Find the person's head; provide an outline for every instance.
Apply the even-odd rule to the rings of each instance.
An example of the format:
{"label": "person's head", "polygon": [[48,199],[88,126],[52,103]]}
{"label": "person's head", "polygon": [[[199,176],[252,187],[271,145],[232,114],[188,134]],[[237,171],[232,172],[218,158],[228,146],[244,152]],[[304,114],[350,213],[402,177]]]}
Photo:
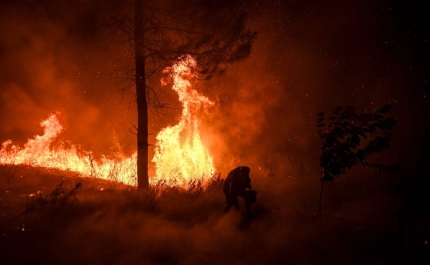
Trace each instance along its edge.
{"label": "person's head", "polygon": [[240,174],[244,176],[249,176],[250,170],[251,169],[247,166],[241,166],[240,169]]}

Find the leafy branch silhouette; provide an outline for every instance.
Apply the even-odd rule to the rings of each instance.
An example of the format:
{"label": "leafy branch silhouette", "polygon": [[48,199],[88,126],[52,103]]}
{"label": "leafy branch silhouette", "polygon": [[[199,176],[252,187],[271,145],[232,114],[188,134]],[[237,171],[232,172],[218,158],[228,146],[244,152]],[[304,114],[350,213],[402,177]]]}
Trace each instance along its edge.
{"label": "leafy branch silhouette", "polygon": [[391,138],[390,132],[396,124],[395,119],[387,116],[391,109],[391,105],[386,105],[373,113],[357,114],[355,107],[351,106],[344,107],[340,106],[336,107],[327,120],[325,112],[319,112],[317,115],[316,125],[318,134],[322,140],[320,160],[320,165],[323,170],[323,176],[321,179],[320,200],[319,198],[320,217],[322,208],[321,205],[323,185],[325,181],[332,181],[337,177],[346,173],[347,170],[356,165],[360,165],[366,168],[370,167],[375,168],[380,172],[387,170],[396,170],[399,166],[395,166],[380,164],[373,164],[366,161],[370,156],[388,148]]}

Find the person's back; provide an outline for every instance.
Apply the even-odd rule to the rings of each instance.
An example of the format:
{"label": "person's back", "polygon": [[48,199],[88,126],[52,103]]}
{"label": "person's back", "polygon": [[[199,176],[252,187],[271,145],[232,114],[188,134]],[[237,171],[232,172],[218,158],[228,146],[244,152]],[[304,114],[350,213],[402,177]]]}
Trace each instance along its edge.
{"label": "person's back", "polygon": [[246,166],[240,166],[230,171],[227,177],[224,182],[224,190],[223,188],[224,193],[230,193],[235,195],[239,195],[243,194],[246,190],[246,188],[251,188],[250,184],[251,180],[249,176],[250,170],[250,168]]}

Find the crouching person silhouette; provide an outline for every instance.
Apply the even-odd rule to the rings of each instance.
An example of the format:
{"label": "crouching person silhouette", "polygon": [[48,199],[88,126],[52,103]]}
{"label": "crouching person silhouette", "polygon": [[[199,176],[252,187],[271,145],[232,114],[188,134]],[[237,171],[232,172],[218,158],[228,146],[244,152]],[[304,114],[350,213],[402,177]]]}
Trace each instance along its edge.
{"label": "crouching person silhouette", "polygon": [[244,199],[245,203],[246,212],[249,217],[253,217],[254,215],[251,211],[251,205],[256,199],[256,191],[251,190],[251,180],[249,176],[250,168],[246,166],[240,166],[230,171],[227,177],[224,181],[223,190],[226,200],[226,205],[224,206],[223,213],[227,213],[232,206],[237,210],[239,210],[238,201],[238,197],[242,197]]}

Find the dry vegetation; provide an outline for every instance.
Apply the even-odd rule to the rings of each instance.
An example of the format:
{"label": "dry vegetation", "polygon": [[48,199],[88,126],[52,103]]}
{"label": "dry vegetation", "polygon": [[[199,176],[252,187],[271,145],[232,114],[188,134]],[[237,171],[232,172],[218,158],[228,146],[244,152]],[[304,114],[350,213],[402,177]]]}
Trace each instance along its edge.
{"label": "dry vegetation", "polygon": [[[33,168],[23,168],[11,182],[11,192],[7,192],[6,180],[0,181],[0,237],[1,264],[243,264],[396,264],[401,259],[396,215],[388,210],[376,218],[372,210],[355,215],[350,214],[349,208],[360,208],[360,203],[370,205],[365,201],[345,204],[341,207],[331,203],[321,221],[317,213],[318,182],[313,199],[299,194],[305,190],[295,184],[283,185],[288,182],[287,176],[274,176],[258,179],[253,184],[259,193],[257,203],[253,205],[253,210],[258,216],[253,219],[246,219],[243,214],[232,211],[226,215],[220,214],[225,200],[221,191],[222,179],[215,179],[205,192],[198,187],[190,191],[175,188],[165,189],[156,187],[145,193],[117,183],[88,178],[81,178],[73,173]],[[424,223],[412,223],[405,217],[405,239],[404,248],[405,264],[426,264],[429,260],[428,245],[423,244],[424,236],[416,226],[426,227]]]}

